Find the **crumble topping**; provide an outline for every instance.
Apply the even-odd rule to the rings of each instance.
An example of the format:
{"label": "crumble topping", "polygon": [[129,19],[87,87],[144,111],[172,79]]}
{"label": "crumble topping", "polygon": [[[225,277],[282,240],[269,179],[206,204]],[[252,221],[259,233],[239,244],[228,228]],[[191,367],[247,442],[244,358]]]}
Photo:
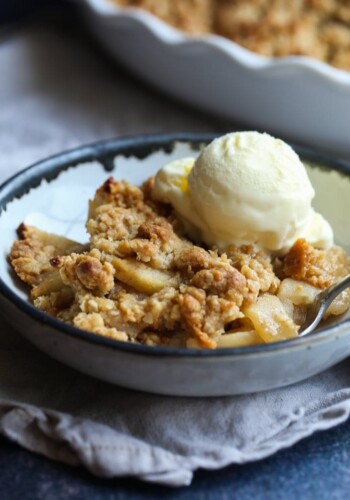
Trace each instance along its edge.
{"label": "crumble topping", "polygon": [[[199,247],[186,238],[183,227],[170,206],[152,200],[153,179],[149,179],[141,188],[110,178],[97,191],[89,206],[87,228],[91,241],[86,247],[63,237],[46,233],[34,227],[21,224],[19,234],[20,239],[13,244],[10,255],[11,264],[20,278],[32,287],[31,297],[35,306],[52,315],[79,328],[114,339],[150,345],[187,346],[212,348],[232,342],[233,338],[247,339],[254,343],[280,340],[296,336],[311,296],[350,272],[349,259],[344,251],[337,246],[327,250],[318,250],[304,240],[298,240],[283,258],[273,257],[254,245],[232,246],[225,253],[213,248]],[[350,293],[344,293],[333,307],[332,314],[342,314],[350,306]],[[300,304],[296,291],[298,286],[304,290],[304,302]]]}
{"label": "crumble topping", "polygon": [[123,7],[141,7],[175,27],[192,34],[213,33],[219,34],[254,52],[269,56],[305,55],[319,59],[341,69],[350,70],[350,5],[348,0],[219,0],[145,0],[112,0]]}

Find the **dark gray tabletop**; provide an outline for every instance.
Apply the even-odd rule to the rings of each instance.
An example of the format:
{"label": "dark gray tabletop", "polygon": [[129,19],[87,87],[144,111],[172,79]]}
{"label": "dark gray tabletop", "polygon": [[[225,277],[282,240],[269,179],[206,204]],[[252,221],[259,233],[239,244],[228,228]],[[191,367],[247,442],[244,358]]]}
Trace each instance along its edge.
{"label": "dark gray tabletop", "polygon": [[198,471],[191,486],[186,488],[174,489],[152,485],[129,479],[117,479],[109,480],[95,478],[81,468],[73,468],[53,462],[23,450],[11,443],[0,438],[0,499],[4,500],[17,498],[26,499],[64,500],[77,499],[122,499],[157,498],[161,497],[181,499],[195,498],[200,500],[217,498],[246,500],[251,499],[312,500],[316,499],[335,500],[349,498],[350,488],[350,423],[348,422],[327,432],[319,433],[265,460],[242,466],[231,466],[218,471]]}

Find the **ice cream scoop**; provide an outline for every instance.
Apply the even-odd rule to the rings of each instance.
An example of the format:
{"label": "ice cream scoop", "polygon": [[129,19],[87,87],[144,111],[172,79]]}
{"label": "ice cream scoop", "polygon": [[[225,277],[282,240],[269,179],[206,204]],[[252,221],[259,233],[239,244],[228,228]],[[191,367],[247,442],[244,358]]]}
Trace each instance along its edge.
{"label": "ice cream scoop", "polygon": [[326,220],[312,208],[311,202],[315,194],[303,164],[292,148],[284,142],[269,135],[256,132],[238,132],[228,134],[213,141],[201,153],[197,159],[187,158],[166,165],[157,173],[154,191],[154,197],[164,202],[171,203],[184,222],[187,231],[191,237],[223,249],[232,244],[237,245],[255,243],[270,252],[282,252],[288,250],[297,239],[303,237],[316,246],[325,249],[333,244],[333,236],[332,229]]}

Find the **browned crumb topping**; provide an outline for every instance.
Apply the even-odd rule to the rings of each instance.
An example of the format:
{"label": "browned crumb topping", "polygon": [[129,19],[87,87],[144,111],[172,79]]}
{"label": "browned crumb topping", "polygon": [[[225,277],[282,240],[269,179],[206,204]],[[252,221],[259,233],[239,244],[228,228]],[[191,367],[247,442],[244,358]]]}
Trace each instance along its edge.
{"label": "browned crumb topping", "polygon": [[53,267],[61,270],[60,275],[63,283],[69,286],[74,290],[88,290],[97,295],[105,295],[110,292],[114,285],[114,267],[108,262],[103,263],[100,261],[101,253],[91,251],[90,255],[72,254],[68,256],[62,256],[51,259],[50,262]]}
{"label": "browned crumb topping", "polygon": [[[261,335],[262,341],[288,338],[297,334],[297,327],[292,318],[301,314],[298,308],[287,304],[292,316],[288,316],[278,296],[282,281],[287,277],[322,289],[350,271],[349,261],[344,251],[336,247],[326,251],[317,250],[303,240],[298,240],[283,259],[274,259],[255,246],[230,247],[226,253],[197,246],[183,236],[183,230],[170,206],[152,202],[153,179],[149,180],[140,188],[110,178],[97,191],[89,206],[87,227],[91,243],[85,247],[65,238],[43,232],[28,226],[21,226],[20,240],[14,242],[10,255],[11,263],[20,278],[32,286],[31,297],[37,307],[79,328],[115,339],[151,345],[161,344],[175,346],[191,345],[214,348],[221,337],[229,332],[243,331],[243,336],[252,336],[252,342],[257,343],[255,330]],[[273,324],[274,332],[268,332],[270,307],[274,308]],[[350,296],[346,296],[336,311],[343,312],[350,302]]]}
{"label": "browned crumb topping", "polygon": [[19,240],[15,241],[12,247],[10,257],[12,266],[20,278],[29,285],[37,285],[46,274],[52,272],[52,267],[50,264],[50,259],[58,255],[65,255],[75,251],[82,251],[83,246],[77,243],[62,237],[41,231],[34,227],[23,224],[21,224],[18,229]]}
{"label": "browned crumb topping", "polygon": [[120,5],[130,7],[140,7],[148,11],[172,25],[190,33],[201,33],[211,31],[212,23],[214,1],[210,0],[134,0],[112,0]]}
{"label": "browned crumb topping", "polygon": [[342,69],[350,70],[350,4],[348,0],[206,0],[122,0],[112,0],[120,5],[143,8],[170,24],[184,31],[195,34],[206,33],[217,33],[234,41],[240,45],[254,52],[269,56],[303,55],[317,58]]}
{"label": "browned crumb topping", "polygon": [[298,239],[283,259],[282,272],[284,277],[289,277],[297,280],[306,282],[318,288],[326,288],[332,285],[338,279],[348,274],[348,257],[344,250],[336,246],[330,251],[316,249],[309,244],[303,239]]}

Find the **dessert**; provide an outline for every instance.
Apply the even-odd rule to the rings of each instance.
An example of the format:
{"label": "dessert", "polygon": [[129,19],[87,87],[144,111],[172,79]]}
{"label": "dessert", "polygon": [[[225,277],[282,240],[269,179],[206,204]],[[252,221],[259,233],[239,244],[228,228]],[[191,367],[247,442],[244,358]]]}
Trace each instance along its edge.
{"label": "dessert", "polygon": [[239,245],[256,243],[265,250],[282,252],[288,250],[298,238],[306,238],[308,242],[321,248],[329,248],[333,241],[332,229],[324,218],[312,209],[311,202],[315,194],[308,177],[304,166],[292,148],[282,141],[265,134],[254,132],[240,132],[228,134],[215,140],[202,151],[197,160],[188,158],[167,165],[157,174],[153,196],[163,202],[171,203],[185,224],[189,234],[208,244],[223,249],[232,244]]}
{"label": "dessert", "polygon": [[[89,245],[81,245],[56,235],[51,235],[24,223],[19,228],[19,238],[12,246],[9,259],[17,275],[31,287],[31,298],[35,306],[59,319],[96,334],[127,342],[178,347],[212,348],[251,345],[288,339],[295,337],[316,294],[350,272],[350,263],[345,251],[333,244],[331,226],[310,206],[314,193],[303,166],[296,154],[284,143],[267,135],[254,132],[242,132],[227,135],[214,141],[205,148],[197,158],[187,158],[167,165],[140,187],[110,178],[99,188],[90,203],[87,224]],[[348,289],[339,296],[328,311],[329,316],[343,314],[350,306],[350,293]]]}
{"label": "dessert", "polygon": [[194,34],[215,33],[228,38],[249,50],[268,56],[304,55],[319,59],[341,69],[350,70],[350,3],[346,0],[301,0],[295,1],[279,0],[182,0],[175,2],[171,0],[112,0],[123,7],[140,7],[150,12],[176,28]]}

